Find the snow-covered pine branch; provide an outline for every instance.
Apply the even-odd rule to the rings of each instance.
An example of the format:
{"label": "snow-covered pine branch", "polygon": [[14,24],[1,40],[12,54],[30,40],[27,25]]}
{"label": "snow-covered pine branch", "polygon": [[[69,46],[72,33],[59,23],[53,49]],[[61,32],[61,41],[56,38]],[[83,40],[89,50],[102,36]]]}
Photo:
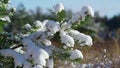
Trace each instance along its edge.
{"label": "snow-covered pine branch", "polygon": [[41,21],[38,20],[34,22],[34,26],[38,28],[41,28],[42,26],[43,25]]}
{"label": "snow-covered pine branch", "polygon": [[25,51],[25,55],[24,53],[26,59],[31,59],[32,57],[34,65],[37,65],[46,66],[46,59],[49,59],[49,56],[47,52],[43,49],[35,45],[35,43],[28,39],[24,39],[22,40],[23,42],[24,47],[23,47]]}
{"label": "snow-covered pine branch", "polygon": [[80,10],[82,11],[78,12],[74,15],[72,17],[66,24],[65,26],[64,24],[64,28],[65,30],[71,28],[72,25],[78,21],[84,21],[86,16],[89,16],[94,17],[94,13],[93,9],[89,6],[85,6]]}
{"label": "snow-covered pine branch", "polygon": [[74,40],[71,36],[70,36],[65,33],[65,31],[61,30],[60,33],[61,43],[63,43],[63,47],[65,48],[70,47],[74,47],[74,43],[75,45]]}
{"label": "snow-covered pine branch", "polygon": [[11,22],[10,18],[7,16],[3,17],[1,17],[0,20],[4,21]]}
{"label": "snow-covered pine branch", "polygon": [[0,54],[6,57],[8,56],[14,58],[15,68],[18,66],[20,67],[27,68],[32,68],[32,65],[25,59],[24,55],[21,54],[16,52],[16,51],[9,49],[2,49],[4,50],[0,50]]}
{"label": "snow-covered pine branch", "polygon": [[[76,13],[69,21],[61,22],[63,21],[59,22],[51,20],[45,20],[42,22],[38,20],[34,22],[34,25],[31,25],[27,23],[23,27],[28,30],[26,31],[31,31],[35,27],[37,27],[37,30],[34,31],[37,31],[31,34],[30,33],[30,32],[27,35],[29,36],[23,36],[23,40],[22,38],[20,42],[23,44],[23,49],[25,53],[21,54],[15,51],[10,49],[6,49],[0,50],[0,53],[5,56],[10,56],[14,58],[15,66],[15,68],[18,66],[20,66],[20,68],[23,64],[23,68],[32,68],[31,65],[35,65],[34,66],[33,68],[41,68],[45,67],[52,68],[54,67],[54,56],[57,56],[53,53],[60,53],[60,52],[64,51],[63,53],[67,54],[64,48],[70,47],[70,48],[74,48],[75,41],[76,42],[77,42],[81,45],[79,46],[89,45],[87,46],[92,46],[93,42],[92,38],[88,35],[83,34],[78,31],[71,28],[71,27],[75,22],[79,20],[81,21],[85,20],[86,16],[91,15],[89,16],[94,17],[94,13],[93,9],[89,6],[86,6],[82,8],[80,12]],[[68,55],[66,56],[72,60],[79,59],[79,58],[83,59],[83,55],[81,51],[77,49],[72,49],[70,50],[70,54],[68,57]],[[51,41],[51,36],[53,37],[58,31],[59,33],[60,39],[59,43],[60,41],[63,45],[63,48],[58,48],[56,45],[55,47]],[[58,3],[55,7],[54,5],[54,11],[56,15],[64,10],[64,7],[62,3]],[[32,60],[32,63],[30,62],[29,61],[31,60]],[[57,52],[52,52],[52,51],[56,51]],[[61,49],[62,51],[60,51]],[[59,58],[61,58],[60,56]],[[61,23],[63,24],[60,24]],[[28,66],[30,67],[27,67]]]}
{"label": "snow-covered pine branch", "polygon": [[93,41],[91,37],[89,35],[85,35],[85,34],[78,32],[80,31],[74,30],[71,29],[70,31],[69,29],[67,33],[71,36],[72,36],[74,40],[78,42],[80,46],[89,45],[87,46],[92,46],[93,45]]}
{"label": "snow-covered pine branch", "polygon": [[54,11],[56,14],[62,11],[63,9],[64,11],[64,5],[61,3],[56,4],[53,8],[54,8]]}
{"label": "snow-covered pine branch", "polygon": [[81,51],[77,49],[76,49],[72,51],[71,54],[70,59],[74,60],[75,59],[79,59],[77,58],[83,59],[83,55]]}

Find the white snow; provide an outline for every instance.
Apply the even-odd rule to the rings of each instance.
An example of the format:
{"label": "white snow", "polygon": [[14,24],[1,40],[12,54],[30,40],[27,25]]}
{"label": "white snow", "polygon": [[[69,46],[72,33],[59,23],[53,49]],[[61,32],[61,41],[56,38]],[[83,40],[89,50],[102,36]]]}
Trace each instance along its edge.
{"label": "white snow", "polygon": [[91,15],[89,16],[94,17],[94,11],[91,6],[84,6],[80,12],[80,13],[82,16]]}
{"label": "white snow", "polygon": [[34,22],[35,27],[39,27],[39,29],[42,25],[41,21],[37,20]]}
{"label": "white snow", "polygon": [[[54,49],[55,51],[55,47],[52,44],[49,38],[55,34],[56,32],[60,32],[60,39],[64,46],[62,46],[66,48],[69,47],[74,47],[75,42],[73,41],[77,41],[80,45],[81,46],[87,45],[90,46],[93,44],[92,39],[89,35],[86,35],[76,30],[69,29],[74,23],[80,20],[81,21],[85,20],[85,18],[87,15],[91,15],[89,16],[94,17],[94,13],[93,9],[89,6],[84,6],[81,11],[77,13],[68,21],[61,24],[58,22],[51,20],[45,20],[42,22],[38,20],[33,23],[35,27],[39,28],[34,31],[38,31],[32,34],[27,34],[25,37],[25,34],[22,34],[24,39],[23,38],[21,42],[23,43],[24,47],[23,46],[24,53],[18,54],[20,53],[17,53],[21,51],[21,48],[15,49],[16,51],[10,49],[6,49],[0,50],[0,53],[5,56],[10,56],[14,58],[15,66],[15,67],[19,66],[23,66],[23,68],[42,68],[44,67],[53,68],[54,66],[54,58],[53,60],[52,53]],[[77,49],[76,49],[71,52],[71,56],[69,56],[72,60],[80,58],[83,59],[83,55],[81,51]],[[64,7],[62,3],[59,3],[54,6],[54,11],[56,14],[64,10]],[[31,30],[32,28],[32,26],[28,23],[23,26],[23,27],[28,30]],[[7,15],[6,17],[0,18],[0,20],[11,22],[9,17]],[[26,60],[30,60],[32,59],[33,61],[33,65],[35,65],[36,66],[32,67],[30,63]],[[84,68],[85,67],[85,63],[82,67]],[[71,64],[75,67],[77,65]],[[50,60],[49,57],[50,56],[52,57]],[[36,43],[38,42],[39,44]],[[61,22],[63,22],[62,20]],[[17,50],[18,52],[16,52]]]}
{"label": "white snow", "polygon": [[50,40],[46,39],[44,39],[41,41],[44,45],[48,46],[52,45]]}
{"label": "white snow", "polygon": [[87,66],[87,64],[82,64],[81,63],[80,68],[86,68]]}
{"label": "white snow", "polygon": [[43,49],[35,45],[36,44],[32,42],[32,41],[28,39],[24,39],[22,40],[24,45],[24,47],[25,51],[26,49],[25,54],[26,59],[28,59],[32,57],[32,59],[35,61],[32,63],[36,64],[39,64],[43,66],[46,66],[46,59],[49,59],[49,56],[47,52]]}
{"label": "white snow", "polygon": [[32,68],[43,68],[43,66],[39,65],[37,65]]}
{"label": "white snow", "polygon": [[83,21],[84,21],[86,16],[89,15],[92,17],[94,17],[94,12],[92,8],[93,7],[88,6],[84,6],[81,10],[82,11],[78,12],[72,16],[72,17],[68,22],[66,25],[67,26],[66,29],[71,28],[72,24],[75,23],[77,22],[75,21],[80,21],[78,20]]}
{"label": "white snow", "polygon": [[80,19],[81,15],[80,12],[77,12],[77,13],[72,16],[72,17],[68,22],[69,25],[71,25]]}
{"label": "white snow", "polygon": [[80,46],[89,45],[87,46],[92,46],[93,45],[92,38],[88,35],[86,35],[75,30],[69,30],[68,33],[72,36],[74,40],[78,42],[80,45]]}
{"label": "white snow", "polygon": [[29,30],[33,27],[28,23],[24,25],[24,28],[28,30]]}
{"label": "white snow", "polygon": [[60,31],[60,35],[61,43],[65,44],[65,46],[70,47],[74,47],[74,42],[73,38],[65,33],[65,31]]}
{"label": "white snow", "polygon": [[[15,51],[21,54],[25,53],[24,52],[22,49],[22,47],[21,47],[14,49]],[[12,45],[10,48],[14,48],[12,47],[17,46],[17,44]]]}
{"label": "white snow", "polygon": [[58,13],[62,11],[63,9],[64,11],[64,5],[61,3],[59,3],[54,6],[55,13]]}
{"label": "white snow", "polygon": [[42,49],[45,49],[45,52],[46,50],[50,57],[51,56],[53,55],[53,50],[55,50],[55,46],[53,45],[49,46],[46,46]]}
{"label": "white snow", "polygon": [[31,34],[27,37],[25,37],[31,40],[36,40],[39,36],[40,38],[40,35],[44,32],[42,31],[38,31],[36,32]]}
{"label": "white snow", "polygon": [[[0,53],[5,56],[9,56],[14,58],[15,68],[18,66],[22,67],[23,64],[24,67],[22,68],[31,68],[31,64],[27,61],[26,60],[22,54],[20,54],[13,50],[9,49],[2,49],[4,50],[0,50]],[[27,64],[27,65],[26,66],[26,64]]]}
{"label": "white snow", "polygon": [[46,24],[46,29],[50,32],[52,33],[50,34],[55,34],[56,32],[60,30],[60,24],[59,23],[52,20],[48,20]]}
{"label": "white snow", "polygon": [[63,30],[65,30],[67,27],[67,22],[63,22],[65,23],[62,23],[61,28]]}
{"label": "white snow", "polygon": [[76,49],[72,51],[71,54],[70,59],[72,59],[72,60],[80,58],[83,59],[83,55],[81,51],[77,49]]}
{"label": "white snow", "polygon": [[47,63],[47,67],[50,68],[54,68],[54,59],[52,58],[48,60]]}
{"label": "white snow", "polygon": [[107,51],[106,49],[103,50],[105,54]]}
{"label": "white snow", "polygon": [[10,16],[4,16],[6,17],[1,17],[0,20],[4,21],[11,22],[10,18],[8,17]]}
{"label": "white snow", "polygon": [[46,60],[44,56],[42,55],[38,55],[40,56],[33,56],[34,62],[34,64],[44,66],[46,66]]}

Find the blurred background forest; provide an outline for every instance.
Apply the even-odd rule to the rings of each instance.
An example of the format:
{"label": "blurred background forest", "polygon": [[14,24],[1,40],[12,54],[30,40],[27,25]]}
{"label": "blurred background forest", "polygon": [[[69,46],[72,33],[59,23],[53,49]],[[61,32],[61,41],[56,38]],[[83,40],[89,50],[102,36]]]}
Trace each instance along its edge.
{"label": "blurred background forest", "polygon": [[[120,37],[120,14],[116,15],[112,16],[114,17],[109,18],[106,16],[101,16],[100,17],[99,12],[95,12],[95,17],[92,19],[93,18],[89,19],[89,22],[85,21],[85,22],[80,24],[83,24],[78,26],[80,27],[75,29],[77,29],[81,32],[85,32],[89,33],[93,36],[98,37],[99,37],[98,39],[106,40],[107,39],[118,39],[119,41]],[[52,11],[52,9],[48,9],[47,11],[49,12],[44,13],[40,7],[36,7],[36,10],[32,10],[26,11],[26,9],[24,5],[23,4],[19,4],[17,8],[16,6],[16,11],[12,17],[11,15],[11,19],[12,23],[11,25],[18,30],[25,24],[28,23],[32,25],[33,25],[33,22],[37,20],[40,20],[42,22],[44,20],[48,19],[52,20],[56,20],[57,18]],[[70,19],[74,13],[73,14],[72,10],[65,10],[66,15],[64,16],[66,16],[66,20]],[[88,32],[91,31],[96,32],[92,34],[91,33],[92,32]],[[86,31],[86,30],[90,30],[88,31]]]}

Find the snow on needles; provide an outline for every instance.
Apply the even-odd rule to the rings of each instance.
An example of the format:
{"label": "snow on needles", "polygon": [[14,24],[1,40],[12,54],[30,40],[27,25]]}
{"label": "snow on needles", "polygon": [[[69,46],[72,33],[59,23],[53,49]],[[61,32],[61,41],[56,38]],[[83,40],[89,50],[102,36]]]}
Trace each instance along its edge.
{"label": "snow on needles", "polygon": [[47,67],[50,68],[54,68],[54,59],[52,58],[48,60],[47,63]]}
{"label": "snow on needles", "polygon": [[74,47],[74,42],[73,38],[65,33],[66,32],[61,30],[60,33],[61,41],[64,45],[65,44],[66,47]]}
{"label": "snow on needles", "polygon": [[80,46],[89,45],[87,46],[92,46],[93,45],[92,38],[88,35],[86,35],[75,30],[69,30],[68,33],[72,36],[74,40],[78,42],[80,45]]}
{"label": "snow on needles", "polygon": [[49,56],[47,52],[43,49],[35,45],[35,43],[28,39],[24,39],[22,40],[23,42],[25,51],[25,55],[26,59],[28,59],[32,57],[32,59],[35,61],[33,63],[37,65],[46,66],[46,59],[49,59]]}
{"label": "snow on needles", "polygon": [[1,17],[0,20],[4,21],[11,22],[10,17],[8,16],[4,16],[6,17]]}
{"label": "snow on needles", "polygon": [[59,3],[54,6],[55,13],[58,13],[62,11],[63,9],[64,11],[64,5],[61,3]]}
{"label": "snow on needles", "polygon": [[2,49],[4,50],[0,50],[0,53],[5,56],[9,56],[14,58],[15,66],[15,68],[18,66],[22,67],[23,64],[23,68],[31,68],[32,67],[30,63],[27,61],[26,60],[22,54],[20,54],[13,50],[9,49]]}
{"label": "snow on needles", "polygon": [[83,59],[83,55],[81,51],[76,49],[74,50],[73,50],[71,54],[70,59],[74,60],[75,59],[79,59],[77,58]]}
{"label": "snow on needles", "polygon": [[79,13],[83,16],[91,15],[89,16],[94,17],[94,11],[91,6],[84,6],[80,12],[82,13]]}
{"label": "snow on needles", "polygon": [[43,68],[43,66],[39,65],[37,65],[32,68]]}
{"label": "snow on needles", "polygon": [[56,32],[60,30],[60,24],[59,23],[52,20],[47,20],[46,27],[49,32],[51,32],[51,34],[55,34]]}
{"label": "snow on needles", "polygon": [[80,21],[78,20],[83,21],[84,21],[86,16],[88,16],[88,15],[92,17],[94,17],[94,9],[93,11],[92,7],[88,6],[84,6],[81,10],[82,11],[78,12],[74,15],[72,17],[68,22],[67,25],[68,27],[65,29],[71,28],[72,24],[75,23],[77,22],[75,21]]}
{"label": "snow on needles", "polygon": [[42,25],[41,21],[38,20],[34,22],[35,27],[41,27]]}
{"label": "snow on needles", "polygon": [[44,39],[41,41],[44,45],[48,46],[52,45],[50,40],[46,39]]}
{"label": "snow on needles", "polygon": [[28,30],[29,30],[33,27],[28,23],[24,25],[24,28]]}
{"label": "snow on needles", "polygon": [[[34,31],[37,31],[34,33],[30,34],[30,32],[27,33],[29,33],[28,36],[24,36],[21,42],[24,46],[23,47],[24,53],[20,54],[19,53],[15,51],[10,49],[6,49],[0,50],[0,53],[5,56],[10,56],[14,58],[15,66],[15,68],[18,66],[22,67],[23,65],[23,68],[41,68],[45,67],[52,68],[54,67],[54,56],[53,56],[55,52],[52,51],[57,51],[57,46],[54,46],[51,41],[51,36],[54,37],[54,35],[57,31],[59,34],[61,42],[64,46],[62,47],[65,48],[70,47],[71,49],[72,51],[70,56],[69,56],[71,60],[78,59],[80,58],[83,59],[83,55],[81,51],[76,49],[74,50],[72,50],[73,46],[74,48],[75,41],[79,43],[81,47],[82,46],[86,45],[91,46],[92,46],[93,42],[92,43],[92,38],[88,35],[83,34],[76,30],[74,30],[70,27],[75,23],[77,23],[77,21],[81,21],[85,20],[85,17],[89,15],[92,17],[94,17],[94,13],[93,9],[89,6],[84,6],[81,11],[75,14],[70,20],[66,21],[61,21],[61,23],[57,22],[58,21],[49,20],[45,20],[42,22],[38,20],[33,23],[35,25],[31,25],[28,23],[23,26],[27,31],[32,31],[32,27]],[[56,15],[64,10],[64,7],[62,3],[59,3],[54,6],[54,7]],[[0,20],[5,21],[6,21],[10,22],[9,17],[3,17],[5,18],[0,18]],[[31,66],[31,63],[34,66],[34,67]],[[34,30],[34,27],[38,27],[36,28]],[[33,62],[30,62],[31,60]],[[49,58],[50,56],[50,60]],[[28,61],[29,59],[30,61]]]}

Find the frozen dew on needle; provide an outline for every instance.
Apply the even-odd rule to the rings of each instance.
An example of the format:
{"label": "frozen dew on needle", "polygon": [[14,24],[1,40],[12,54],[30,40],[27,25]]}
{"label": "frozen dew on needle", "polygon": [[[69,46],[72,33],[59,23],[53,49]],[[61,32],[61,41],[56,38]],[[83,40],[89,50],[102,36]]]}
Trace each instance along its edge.
{"label": "frozen dew on needle", "polygon": [[79,58],[82,59],[83,59],[83,55],[81,51],[77,49],[76,49],[72,51],[71,54],[70,59],[74,60]]}

